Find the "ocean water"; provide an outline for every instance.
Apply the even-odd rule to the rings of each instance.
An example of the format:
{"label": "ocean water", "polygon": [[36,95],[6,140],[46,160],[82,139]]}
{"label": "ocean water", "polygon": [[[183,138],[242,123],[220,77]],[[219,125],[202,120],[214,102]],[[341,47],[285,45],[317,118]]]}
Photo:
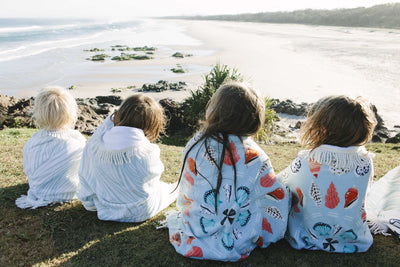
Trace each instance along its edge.
{"label": "ocean water", "polygon": [[[200,41],[192,38],[184,33],[184,28],[172,21],[160,21],[148,19],[139,19],[128,21],[106,21],[75,19],[0,19],[0,93],[14,95],[20,90],[37,90],[46,86],[55,84],[66,86],[73,84],[77,81],[67,79],[77,74],[95,72],[101,72],[100,68],[92,68],[102,63],[89,61],[85,59],[96,53],[85,52],[84,49],[90,49],[95,47],[108,49],[105,53],[114,56],[121,52],[110,52],[112,45],[145,46],[156,46],[160,51],[169,52],[168,47],[173,45],[194,46],[199,45]],[[205,72],[204,68],[200,66],[192,66],[193,72]],[[194,51],[200,55],[208,51]]]}

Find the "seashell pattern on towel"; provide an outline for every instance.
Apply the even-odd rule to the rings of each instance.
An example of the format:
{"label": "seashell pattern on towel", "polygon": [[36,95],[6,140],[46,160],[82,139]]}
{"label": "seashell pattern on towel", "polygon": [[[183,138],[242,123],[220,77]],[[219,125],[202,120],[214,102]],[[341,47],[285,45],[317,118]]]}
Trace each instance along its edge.
{"label": "seashell pattern on towel", "polygon": [[241,212],[238,214],[237,220],[242,227],[246,225],[250,219],[251,217],[251,212],[248,210]]}
{"label": "seashell pattern on towel", "polygon": [[285,191],[280,187],[278,188],[277,188],[273,191],[269,193],[266,194],[266,195],[271,197],[276,200],[280,200],[284,199],[285,195]]}
{"label": "seashell pattern on towel", "polygon": [[365,164],[357,166],[355,170],[355,173],[359,176],[364,176],[369,172],[371,167],[369,163],[364,160]]}
{"label": "seashell pattern on towel", "polygon": [[229,202],[231,200],[232,192],[232,185],[229,185],[227,184],[223,186],[223,190],[225,195],[226,200]]}
{"label": "seashell pattern on towel", "polygon": [[193,236],[189,236],[186,241],[187,246],[188,245],[191,245],[192,241],[196,238]]}
{"label": "seashell pattern on towel", "polygon": [[310,188],[310,192],[309,192],[311,197],[314,201],[317,206],[320,207],[322,203],[322,197],[320,192],[320,188],[314,183],[312,183]]}
{"label": "seashell pattern on towel", "polygon": [[[216,162],[217,162],[217,158],[215,149],[211,146],[207,145],[206,149],[205,149],[203,157],[204,157],[211,166],[215,166]],[[207,152],[208,150],[208,154]]]}
{"label": "seashell pattern on towel", "polygon": [[249,201],[250,189],[245,186],[241,186],[236,190],[237,192],[237,200],[236,200],[239,207],[243,208],[248,206],[249,204],[248,199]]}
{"label": "seashell pattern on towel", "polygon": [[332,228],[330,225],[322,222],[317,222],[313,227],[314,230],[321,236],[328,236]]}
{"label": "seashell pattern on towel", "polygon": [[272,230],[270,223],[268,222],[267,218],[264,217],[262,221],[262,230],[266,231],[272,234],[273,233]]}
{"label": "seashell pattern on towel", "polygon": [[[353,253],[358,251],[358,247],[356,245],[350,244],[355,242],[358,238],[357,234],[351,229],[344,231],[342,226],[338,225],[332,226],[323,222],[319,222],[313,225],[314,235],[312,229],[307,229],[307,231],[310,236],[304,236],[300,238],[305,244],[306,246],[315,245],[318,243],[318,240],[322,241],[322,245],[324,250],[331,252],[336,251],[339,243],[345,242],[342,253]],[[310,242],[309,237],[313,238],[314,243]]]}
{"label": "seashell pattern on towel", "polygon": [[299,172],[299,171],[301,167],[301,161],[300,157],[297,157],[297,158],[293,160],[290,166],[292,172],[295,173]]}
{"label": "seashell pattern on towel", "polygon": [[352,229],[348,230],[341,234],[340,237],[344,240],[356,240],[358,237]]}
{"label": "seashell pattern on towel", "polygon": [[354,253],[358,252],[358,246],[354,245],[344,245],[343,249],[343,253]]}
{"label": "seashell pattern on towel", "polygon": [[186,207],[184,211],[184,214],[189,217],[190,217],[190,216],[189,212],[191,207],[192,207],[191,205],[193,202],[193,200],[187,197],[185,196],[187,195],[183,195],[183,196],[186,201],[182,203],[183,206],[187,206]]}
{"label": "seashell pattern on towel", "polygon": [[297,213],[301,212],[300,211],[299,206],[299,199],[297,195],[297,193],[296,195],[293,191],[291,194],[292,197],[291,202],[291,206],[292,206],[294,211]]}
{"label": "seashell pattern on towel", "polygon": [[263,162],[258,172],[256,177],[258,177],[263,173],[269,168],[272,167],[270,160],[271,159],[267,159],[264,161]]}
{"label": "seashell pattern on towel", "polygon": [[260,179],[260,185],[263,187],[270,187],[275,183],[276,179],[275,173],[272,171],[269,173],[268,173]]}
{"label": "seashell pattern on towel", "polygon": [[175,232],[177,233],[172,234],[169,239],[170,243],[177,245],[179,247],[181,244],[181,236],[179,232]]}
{"label": "seashell pattern on towel", "polygon": [[327,193],[325,197],[325,206],[331,209],[333,209],[339,204],[340,200],[337,193],[335,185],[334,185],[332,181],[327,191]]}
{"label": "seashell pattern on towel", "polygon": [[299,203],[302,208],[303,206],[303,194],[300,188],[298,187],[296,187],[296,191],[299,199]]}
{"label": "seashell pattern on towel", "polygon": [[215,221],[212,219],[210,220],[203,217],[201,217],[200,220],[200,224],[203,232],[206,234],[209,232],[209,229],[214,227],[215,225]]}
{"label": "seashell pattern on towel", "polygon": [[229,147],[232,153],[233,161],[235,162],[232,162],[229,154],[228,150],[225,151],[224,163],[227,165],[231,166],[239,161],[240,157],[238,153],[235,145],[233,141],[231,141],[229,145]]}
{"label": "seashell pattern on towel", "polygon": [[274,207],[265,207],[264,209],[266,213],[270,215],[272,217],[276,219],[283,220],[283,217],[278,208]]}
{"label": "seashell pattern on towel", "polygon": [[197,172],[195,160],[193,158],[189,157],[187,161],[188,162],[188,166],[190,171],[197,176]]}
{"label": "seashell pattern on towel", "polygon": [[358,199],[358,192],[357,188],[353,187],[352,187],[348,189],[348,190],[345,194],[345,203],[344,208],[348,208],[352,206],[352,204],[356,203],[356,202]]}
{"label": "seashell pattern on towel", "polygon": [[[204,195],[204,202],[210,205],[214,206],[215,204],[215,199],[216,191],[215,189],[211,189],[211,190],[206,191]],[[219,194],[217,198],[217,206],[221,203],[222,203],[219,199]]]}
{"label": "seashell pattern on towel", "polygon": [[194,180],[190,173],[186,170],[185,171],[184,176],[187,182],[188,181],[193,187],[194,183]]}
{"label": "seashell pattern on towel", "polygon": [[310,158],[308,162],[310,171],[316,179],[317,177],[318,179],[318,176],[320,169],[322,165],[322,164],[316,162],[311,160]]}
{"label": "seashell pattern on towel", "polygon": [[259,236],[256,242],[256,245],[260,247],[264,246],[263,245],[263,240],[262,236]]}
{"label": "seashell pattern on towel", "polygon": [[333,158],[330,164],[329,165],[329,171],[334,174],[339,175],[339,176],[350,172],[352,170],[348,167],[338,167],[338,163],[336,158]]}
{"label": "seashell pattern on towel", "polygon": [[233,249],[234,247],[234,241],[231,235],[231,233],[223,233],[222,236],[222,240],[221,238],[222,244],[228,251],[229,251]]}
{"label": "seashell pattern on towel", "polygon": [[245,164],[247,164],[256,159],[257,159],[260,153],[260,152],[250,147],[249,146],[245,152]]}
{"label": "seashell pattern on towel", "polygon": [[194,246],[183,256],[186,257],[195,257],[199,258],[203,257],[203,253],[201,248],[196,246]]}

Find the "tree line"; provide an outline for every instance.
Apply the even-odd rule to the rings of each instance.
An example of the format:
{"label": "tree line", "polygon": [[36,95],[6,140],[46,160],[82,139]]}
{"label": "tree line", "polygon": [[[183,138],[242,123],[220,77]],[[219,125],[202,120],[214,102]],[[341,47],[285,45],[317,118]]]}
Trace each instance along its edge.
{"label": "tree line", "polygon": [[318,25],[337,26],[360,27],[385,28],[400,28],[400,3],[392,3],[373,6],[368,8],[362,7],[347,9],[319,10],[308,9],[289,12],[269,12],[251,13],[232,15],[193,16],[182,16],[166,17],[173,19],[210,20],[236,21],[251,22],[274,23],[286,23],[303,24]]}

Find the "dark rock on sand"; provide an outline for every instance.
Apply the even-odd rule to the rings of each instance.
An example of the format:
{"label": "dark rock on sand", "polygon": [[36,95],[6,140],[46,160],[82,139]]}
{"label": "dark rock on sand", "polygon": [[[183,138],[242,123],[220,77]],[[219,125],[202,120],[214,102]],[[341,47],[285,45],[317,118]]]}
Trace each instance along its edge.
{"label": "dark rock on sand", "polygon": [[31,110],[33,102],[33,98],[25,99],[26,98],[21,99],[17,99],[13,97],[3,96],[5,95],[0,95],[0,129],[7,127],[33,127],[33,122],[31,118]]}
{"label": "dark rock on sand", "polygon": [[385,143],[396,143],[394,144],[400,143],[400,133],[397,134],[393,137],[388,138]]}
{"label": "dark rock on sand", "polygon": [[141,89],[139,89],[139,92],[144,92],[151,91],[160,92],[168,90],[184,90],[187,88],[187,84],[184,82],[172,83],[168,83],[170,82],[163,80],[161,80],[154,84],[146,83],[145,85],[144,83]]}
{"label": "dark rock on sand", "polygon": [[271,107],[271,108],[275,110],[276,113],[283,113],[291,115],[303,116],[307,116],[308,109],[310,106],[310,104],[304,103],[299,104],[295,103],[291,100],[285,100],[281,101],[278,99],[273,99],[273,103]]}
{"label": "dark rock on sand", "polygon": [[170,99],[163,99],[159,101],[160,104],[163,108],[167,117],[168,121],[166,129],[166,134],[169,135],[185,132],[189,132],[188,125],[189,124],[185,123],[184,116],[184,112],[183,105]]}

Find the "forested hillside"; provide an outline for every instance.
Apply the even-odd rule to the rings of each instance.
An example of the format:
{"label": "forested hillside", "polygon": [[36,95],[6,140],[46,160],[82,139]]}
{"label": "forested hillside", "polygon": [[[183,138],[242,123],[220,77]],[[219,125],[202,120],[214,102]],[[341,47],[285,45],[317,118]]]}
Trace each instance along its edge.
{"label": "forested hillside", "polygon": [[378,5],[367,8],[362,7],[349,9],[319,10],[315,10],[309,9],[290,12],[264,12],[247,14],[229,15],[198,16],[186,17],[168,17],[171,18],[201,20],[214,20],[237,21],[253,22],[276,23],[293,23],[300,24],[323,25],[338,26],[361,27],[388,28],[400,28],[400,3]]}

